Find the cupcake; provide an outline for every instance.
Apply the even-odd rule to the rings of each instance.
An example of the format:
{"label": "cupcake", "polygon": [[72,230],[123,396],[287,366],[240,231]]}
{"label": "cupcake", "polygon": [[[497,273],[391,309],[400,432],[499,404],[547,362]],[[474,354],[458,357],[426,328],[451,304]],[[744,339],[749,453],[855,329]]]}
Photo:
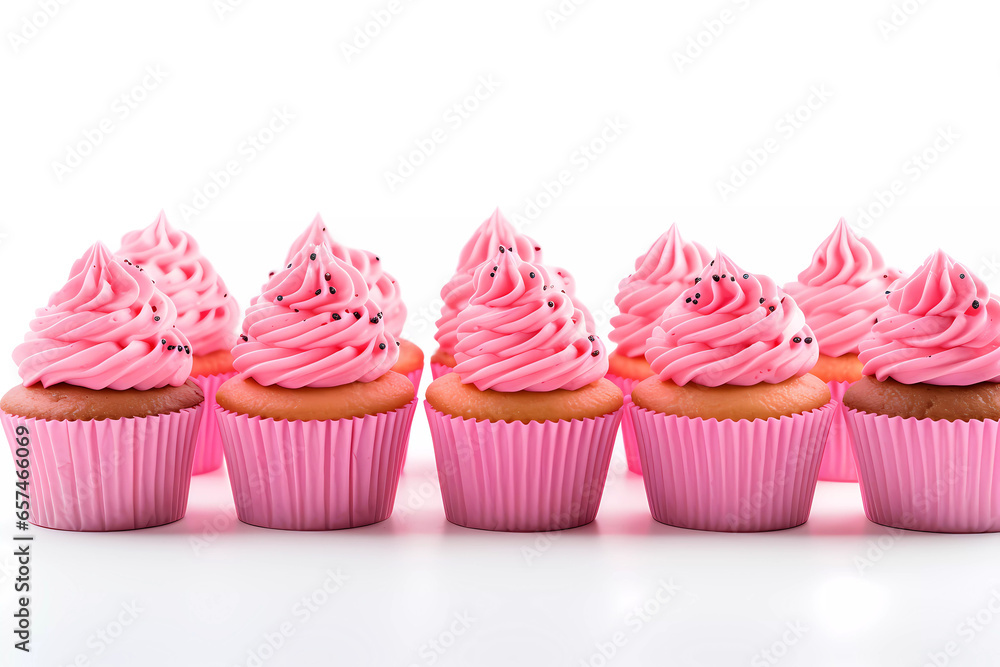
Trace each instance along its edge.
{"label": "cupcake", "polygon": [[[697,243],[683,241],[675,224],[668,231],[661,235],[645,253],[635,260],[635,272],[621,281],[615,301],[620,313],[611,318],[612,331],[609,337],[618,347],[610,354],[608,379],[621,388],[628,402],[632,387],[653,374],[644,356],[647,348],[647,342],[654,328],[660,321],[665,310],[691,282],[711,259],[707,250]],[[622,432],[628,466],[633,473],[642,473],[629,410],[623,411]]]}
{"label": "cupcake", "polygon": [[[861,379],[861,364],[858,359],[859,343],[869,332],[875,320],[875,312],[885,304],[885,291],[891,283],[902,276],[902,271],[886,266],[879,252],[869,240],[858,237],[842,217],[832,234],[822,243],[813,256],[811,265],[798,275],[798,280],[785,286],[786,293],[793,297],[805,315],[807,323],[813,331],[820,352],[817,364],[810,372],[828,384],[834,400],[841,402],[848,385]],[[819,476],[819,480],[838,481],[858,481],[850,437],[846,429],[845,412],[842,406],[835,412]]]}
{"label": "cupcake", "polygon": [[329,530],[367,525],[387,519],[391,513],[416,402],[414,386],[407,377],[391,370],[398,361],[399,344],[388,330],[383,313],[371,299],[365,278],[354,266],[334,256],[327,245],[320,244],[294,255],[289,267],[273,275],[245,315],[241,337],[232,351],[237,375],[223,383],[217,393],[219,423],[239,520],[257,526],[295,530]]}
{"label": "cupcake", "polygon": [[424,353],[416,344],[401,338],[401,334],[407,315],[407,309],[402,300],[396,279],[384,271],[380,257],[369,251],[346,247],[334,241],[318,213],[311,224],[294,242],[288,252],[285,262],[286,268],[301,251],[322,244],[327,245],[335,257],[351,265],[362,274],[372,299],[381,309],[386,329],[399,344],[399,357],[392,371],[408,376],[415,388],[419,388],[424,362]]}
{"label": "cupcake", "polygon": [[26,492],[29,497],[28,520],[41,527],[79,531],[116,531],[158,526],[181,519],[185,514],[197,433],[202,412],[203,392],[189,377],[192,366],[190,342],[178,328],[175,305],[153,283],[148,273],[128,261],[117,258],[100,242],[73,264],[69,279],[36,314],[24,341],[12,353],[23,383],[7,392],[0,401],[0,418],[19,469],[27,469]]}
{"label": "cupcake", "polygon": [[864,377],[847,390],[844,400],[849,430],[853,438],[866,514],[871,521],[893,527],[938,532],[967,533],[1000,531],[1000,466],[996,461],[1000,436],[1000,303],[971,271],[939,250],[910,276],[895,282],[871,332],[859,345]]}
{"label": "cupcake", "polygon": [[[518,233],[497,207],[491,216],[478,227],[461,251],[455,273],[441,290],[442,312],[436,323],[437,330],[434,337],[439,347],[431,358],[432,377],[437,378],[453,369],[455,365],[455,352],[459,314],[467,307],[474,288],[473,281],[476,270],[496,254],[496,248],[502,245],[514,248],[521,260],[542,266],[542,249],[532,238]],[[563,290],[575,301],[575,281],[568,271],[559,267],[545,266],[552,283],[559,289]],[[593,317],[582,303],[575,302],[583,323],[588,330],[594,330]]]}
{"label": "cupcake", "polygon": [[197,242],[188,234],[170,227],[162,210],[157,219],[144,229],[127,233],[123,238],[117,255],[144,269],[161,291],[172,300],[177,309],[177,327],[188,339],[192,353],[191,377],[204,393],[206,400],[196,446],[193,474],[210,472],[221,467],[223,455],[214,409],[214,395],[219,386],[234,373],[230,350],[234,344],[239,317],[239,306],[208,260],[201,254]]}
{"label": "cupcake", "polygon": [[676,299],[650,337],[645,355],[654,375],[634,386],[630,403],[648,501],[654,520],[679,527],[728,532],[750,532],[790,528],[806,522],[810,511],[822,455],[834,409],[828,386],[809,372],[818,359],[818,347],[799,307],[768,278],[747,273],[719,252],[713,260]]}
{"label": "cupcake", "polygon": [[557,288],[545,266],[520,259],[516,246],[503,247],[475,271],[469,305],[457,315],[454,371],[435,379],[426,391],[426,403],[446,517],[458,526],[501,531],[545,531],[576,527],[590,522],[596,517],[608,470],[623,401],[622,391],[604,377],[609,367],[602,342],[583,328],[583,316],[569,295]]}

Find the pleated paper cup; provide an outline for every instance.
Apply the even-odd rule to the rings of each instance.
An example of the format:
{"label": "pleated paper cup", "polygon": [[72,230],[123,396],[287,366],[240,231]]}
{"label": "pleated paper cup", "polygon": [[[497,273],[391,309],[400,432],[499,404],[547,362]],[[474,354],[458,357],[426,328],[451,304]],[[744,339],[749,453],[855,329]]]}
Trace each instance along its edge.
{"label": "pleated paper cup", "polygon": [[450,522],[465,527],[496,531],[521,532],[550,531],[577,527],[593,522],[599,508],[622,410],[598,418],[524,423],[467,419],[451,416],[436,410],[425,402],[435,453],[436,463],[446,516]]}
{"label": "pleated paper cup", "polygon": [[[630,411],[627,409],[623,411],[621,429],[628,468],[632,473],[642,474],[641,464],[635,434],[635,430]],[[606,377],[622,390],[625,398],[626,406],[631,402],[630,394],[636,385],[640,383],[642,379],[625,378],[614,374],[608,373]]]}
{"label": "pleated paper cup", "polygon": [[373,524],[388,519],[392,511],[417,399],[394,411],[341,420],[275,420],[240,414],[216,407],[220,430],[238,517],[242,522],[266,528],[308,531],[350,528]]}
{"label": "pleated paper cup", "polygon": [[452,367],[437,362],[431,361],[430,363],[432,375],[432,379],[437,379],[453,371]]}
{"label": "pleated paper cup", "polygon": [[896,417],[848,410],[847,423],[854,443],[865,511],[870,521],[890,527],[942,533],[969,533],[1000,532],[1000,422],[992,420],[953,421]]}
{"label": "pleated paper cup", "polygon": [[[411,382],[413,384],[416,396],[419,389],[420,382],[422,375],[422,367],[406,374],[406,376]],[[403,454],[403,466],[405,466],[408,453],[408,447]]]}
{"label": "pleated paper cup", "polygon": [[[159,415],[134,418],[94,420],[50,420],[25,418],[0,412],[0,417],[15,459],[23,459],[24,448],[16,442],[18,438],[28,437],[29,481],[29,521],[38,526],[62,530],[104,532],[154,527],[177,521],[185,516],[197,434],[203,411],[202,404],[195,407]],[[26,437],[17,433],[18,426],[27,428]]]}
{"label": "pleated paper cup", "polygon": [[841,382],[832,381],[827,383],[832,395],[832,399],[839,404],[833,415],[831,426],[819,474],[819,481],[858,482],[857,467],[854,458],[853,444],[846,420],[846,411],[842,402],[847,389],[852,383],[847,381]]}
{"label": "pleated paper cup", "polygon": [[215,410],[216,402],[215,395],[222,383],[234,376],[235,372],[223,374],[215,374],[203,376],[192,376],[192,380],[202,389],[205,399],[203,414],[198,434],[192,474],[196,475],[210,472],[219,468],[223,460],[223,454],[220,434]]}
{"label": "pleated paper cup", "polygon": [[419,391],[419,388],[423,370],[422,367],[406,373],[406,376],[411,382],[414,386],[415,394]]}
{"label": "pleated paper cup", "polygon": [[809,519],[819,468],[836,403],[832,402],[815,410],[777,419],[736,421],[694,418],[662,414],[630,404],[650,510],[654,520],[677,527],[724,532],[756,532],[785,529],[800,525]]}

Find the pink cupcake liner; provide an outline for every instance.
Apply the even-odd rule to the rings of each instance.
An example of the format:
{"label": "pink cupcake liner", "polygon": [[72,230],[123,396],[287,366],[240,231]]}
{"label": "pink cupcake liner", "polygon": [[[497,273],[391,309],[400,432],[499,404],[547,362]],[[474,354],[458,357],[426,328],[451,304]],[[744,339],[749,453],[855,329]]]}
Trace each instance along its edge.
{"label": "pink cupcake liner", "polygon": [[197,434],[204,408],[200,405],[175,412],[146,417],[96,420],[50,420],[25,418],[0,412],[0,417],[14,456],[19,459],[16,428],[25,425],[29,431],[29,521],[38,526],[61,530],[101,532],[138,529],[164,525],[183,518],[186,511]]}
{"label": "pink cupcake liner", "polygon": [[407,406],[393,411],[351,419],[298,421],[266,419],[216,408],[238,518],[245,523],[262,527],[290,530],[331,530],[363,526],[386,520],[391,513],[417,401],[415,397]]}
{"label": "pink cupcake liner", "polygon": [[819,481],[858,482],[857,467],[854,458],[853,443],[846,423],[846,411],[842,403],[845,392],[852,383],[846,381],[840,382],[832,381],[827,383],[832,395],[832,399],[839,404],[834,414],[826,446],[819,473]]}
{"label": "pink cupcake liner", "polygon": [[[623,411],[621,430],[628,468],[633,473],[642,475],[641,462],[639,455],[631,412],[627,409]],[[634,387],[643,380],[626,378],[614,374],[608,373],[605,377],[621,389],[625,397],[626,405],[631,403],[630,394]]]}
{"label": "pink cupcake liner", "polygon": [[629,404],[635,426],[648,502],[653,518],[661,523],[692,529],[728,532],[757,532],[789,528],[802,524],[809,518],[819,467],[836,404],[832,402],[818,409],[778,419],[735,421],[681,417],[654,412]]}
{"label": "pink cupcake liner", "polygon": [[[418,395],[420,382],[422,374],[423,368],[419,368],[406,374],[406,377],[410,380],[414,387],[415,392],[415,396]],[[403,454],[402,465],[405,466],[409,449],[407,447]]]}
{"label": "pink cupcake liner", "polygon": [[422,375],[423,369],[422,367],[406,373],[406,376],[411,382],[413,385],[415,390],[415,394],[419,391],[420,383]]}
{"label": "pink cupcake liner", "polygon": [[446,516],[449,522],[465,527],[497,531],[520,532],[549,531],[578,527],[593,521],[599,508],[622,410],[598,418],[524,423],[518,422],[493,422],[453,417],[438,411],[425,402],[435,453],[436,463]]}
{"label": "pink cupcake liner", "polygon": [[452,367],[437,362],[431,361],[430,363],[432,375],[432,379],[437,379],[444,375],[449,373],[453,371]]}
{"label": "pink cupcake liner", "polygon": [[222,383],[234,376],[235,372],[221,374],[215,374],[204,376],[192,376],[192,380],[202,389],[205,399],[203,415],[197,438],[197,442],[192,474],[196,475],[210,472],[219,468],[223,460],[222,444],[215,410],[216,402],[215,395]]}
{"label": "pink cupcake liner", "polygon": [[897,528],[944,533],[967,533],[1000,532],[1000,422],[993,420],[953,421],[896,417],[848,410],[847,423],[854,443],[866,516],[875,523]]}

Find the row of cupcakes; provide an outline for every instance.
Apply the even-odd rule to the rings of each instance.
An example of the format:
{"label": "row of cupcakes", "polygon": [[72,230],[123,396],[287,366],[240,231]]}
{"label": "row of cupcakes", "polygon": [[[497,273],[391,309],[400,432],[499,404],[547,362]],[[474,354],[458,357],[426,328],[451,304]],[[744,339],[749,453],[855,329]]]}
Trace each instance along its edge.
{"label": "row of cupcakes", "polygon": [[[636,260],[635,272],[620,283],[610,337],[617,346],[610,356],[607,376],[626,396],[621,428],[630,470],[645,474],[646,493],[655,519],[674,525],[713,530],[768,530],[798,525],[808,518],[817,479],[860,482],[866,513],[873,521],[897,527],[949,532],[1000,531],[1000,469],[991,458],[1000,442],[1000,305],[974,273],[939,249],[910,276],[887,265],[873,243],[858,236],[842,218],[795,281],[781,287],[765,276],[750,275],[721,253],[712,258],[698,243],[684,241],[673,226]],[[466,245],[456,276],[442,289],[443,308],[431,367],[436,378],[456,370],[450,385],[487,389],[489,379],[462,365],[459,337],[475,280],[465,259],[485,260],[475,249],[499,241],[541,263],[540,248],[495,212]],[[515,361],[531,339],[504,342],[490,359],[488,368],[505,368],[519,379],[531,374]],[[458,486],[441,459],[448,439],[434,432],[439,471],[449,511],[447,487]],[[489,489],[505,481],[485,476],[482,463],[463,477]],[[543,419],[529,407],[547,403],[526,396],[523,409],[532,423]],[[434,382],[427,392],[429,409],[441,403]],[[472,449],[480,448],[481,432],[464,438]],[[545,391],[507,386],[498,391]],[[475,353],[486,333],[477,332]],[[573,321],[586,323],[586,309]],[[571,281],[564,292],[573,300]]]}
{"label": "row of cupcakes", "polygon": [[[820,340],[794,298],[768,278],[743,271],[722,253],[712,258],[671,229],[637,264],[637,272],[622,283],[616,354],[608,356],[565,271],[542,263],[540,246],[515,231],[497,210],[464,247],[456,275],[446,288],[426,404],[446,513],[459,525],[500,530],[547,530],[583,525],[596,516],[619,420],[626,414],[654,518],[673,525],[718,530],[763,530],[795,526],[807,519],[830,425],[843,411],[827,383],[809,372],[820,368]],[[216,416],[239,515],[247,523],[288,529],[342,529],[388,518],[406,449],[422,362],[404,365],[404,344],[391,330],[406,313],[390,309],[396,281],[381,274],[379,257],[334,245],[318,217],[299,239],[248,310],[228,367],[211,366],[220,383],[207,391],[189,380],[198,353],[180,328],[177,308],[139,264],[97,245],[74,266],[69,282],[39,314],[15,355],[25,384],[4,396],[2,418],[13,450],[22,429],[37,435],[35,465],[43,468],[31,519],[40,525],[100,530],[155,525],[183,516],[200,412]],[[997,530],[996,468],[983,458],[996,441],[997,395],[997,304],[981,282],[942,253],[874,299],[870,285],[877,272],[890,279],[875,250],[841,224],[797,284],[837,292],[815,300],[868,330],[851,365],[831,353],[827,367],[867,372],[869,349],[876,379],[857,383],[847,395],[849,428],[861,470],[866,510],[874,521],[929,530]],[[915,458],[894,443],[905,436],[935,450],[934,466],[921,459],[922,485],[912,482]],[[658,298],[665,301],[643,342],[646,371],[621,373],[644,363],[626,352],[645,326],[637,315],[656,311]],[[928,502],[926,488],[963,454],[961,474]],[[162,218],[138,237],[175,234]],[[856,312],[867,300],[885,302],[876,316]],[[936,385],[973,385],[965,394]],[[703,264],[692,277],[680,262]],[[956,413],[973,396],[977,410]],[[918,403],[927,414],[900,414]],[[657,289],[657,275],[675,278]]]}

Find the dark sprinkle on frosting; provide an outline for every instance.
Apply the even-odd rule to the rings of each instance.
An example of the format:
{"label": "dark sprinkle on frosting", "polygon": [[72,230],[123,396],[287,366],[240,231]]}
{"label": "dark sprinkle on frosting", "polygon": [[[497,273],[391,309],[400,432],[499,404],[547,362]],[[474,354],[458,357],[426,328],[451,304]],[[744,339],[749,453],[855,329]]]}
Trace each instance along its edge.
{"label": "dark sprinkle on frosting", "polygon": [[803,340],[806,344],[810,344],[813,342],[813,338],[811,337],[807,337]]}
{"label": "dark sprinkle on frosting", "polygon": [[339,313],[332,313],[332,320],[337,321],[341,319],[341,317]]}
{"label": "dark sprinkle on frosting", "polygon": [[310,256],[310,260],[316,260],[317,256],[316,253],[311,253]]}
{"label": "dark sprinkle on frosting", "polygon": [[379,349],[382,350],[386,349],[386,344],[384,343],[380,343],[379,345]]}
{"label": "dark sprinkle on frosting", "polygon": [[359,312],[355,312],[353,313],[354,317],[358,320],[360,320],[361,316]]}
{"label": "dark sprinkle on frosting", "polygon": [[277,301],[282,301],[283,297],[280,295],[279,294],[276,298]]}
{"label": "dark sprinkle on frosting", "polygon": [[160,317],[158,316],[154,316],[154,321],[160,321]]}
{"label": "dark sprinkle on frosting", "polygon": [[595,337],[594,335],[590,335],[589,334],[588,339],[590,342],[594,342],[595,341]]}
{"label": "dark sprinkle on frosting", "polygon": [[594,357],[599,356],[599,350],[595,350],[590,354]]}
{"label": "dark sprinkle on frosting", "polygon": [[797,336],[796,336],[791,340],[795,343],[801,343],[802,339],[801,337]]}
{"label": "dark sprinkle on frosting", "polygon": [[978,309],[980,305],[980,303],[978,300],[974,300],[972,304],[972,308],[974,309]]}

